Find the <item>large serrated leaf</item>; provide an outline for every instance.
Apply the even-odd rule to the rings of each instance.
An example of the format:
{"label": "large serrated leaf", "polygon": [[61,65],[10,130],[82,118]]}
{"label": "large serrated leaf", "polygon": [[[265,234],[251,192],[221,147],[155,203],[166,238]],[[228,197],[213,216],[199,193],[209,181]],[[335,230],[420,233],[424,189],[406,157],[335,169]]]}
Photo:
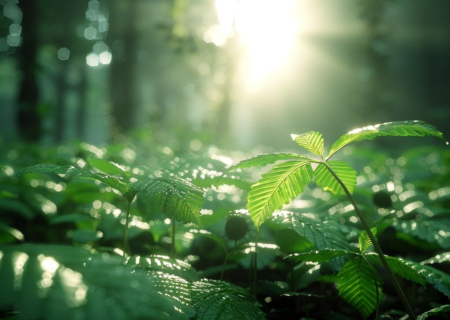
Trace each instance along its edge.
{"label": "large serrated leaf", "polygon": [[169,217],[185,223],[193,223],[200,224],[200,211],[203,204],[203,191],[184,179],[173,177],[155,178],[154,179],[137,181],[130,186],[142,196],[143,200],[151,206],[153,210],[162,211]]}
{"label": "large serrated leaf", "polygon": [[[325,164],[319,164],[314,172],[314,180],[322,189],[326,191],[330,191],[335,194],[345,194],[344,190],[336,179],[331,173]],[[351,194],[353,192],[356,186],[357,172],[350,167],[347,163],[340,161],[329,161],[328,164],[335,173],[344,184]]]}
{"label": "large serrated leaf", "polygon": [[269,164],[272,164],[279,161],[296,160],[301,161],[314,160],[307,157],[295,154],[285,153],[273,153],[271,154],[267,154],[259,155],[246,159],[227,169],[224,173],[235,170],[247,168],[252,167],[265,166]]}
{"label": "large serrated leaf", "polygon": [[128,194],[130,190],[125,183],[120,180],[120,178],[101,173],[96,173],[86,169],[78,168],[71,166],[62,166],[50,164],[37,164],[22,169],[15,175],[20,175],[28,173],[47,174],[52,174],[50,173],[65,175],[69,177],[77,177],[89,179],[98,180],[106,184],[122,193],[124,195]]}
{"label": "large serrated leaf", "polygon": [[327,159],[331,158],[334,154],[347,145],[352,142],[367,140],[371,140],[377,137],[384,136],[401,136],[405,137],[410,136],[433,136],[446,141],[442,133],[438,131],[435,127],[423,121],[414,120],[412,121],[403,121],[391,122],[355,129],[342,136],[332,144]]}
{"label": "large serrated leaf", "polygon": [[371,268],[368,264],[361,256],[346,263],[343,268],[338,274],[339,280],[338,286],[339,294],[342,298],[357,309],[361,313],[364,318],[366,318],[375,310],[377,303],[377,288],[375,282],[376,280],[378,283],[379,296],[381,297],[381,289],[379,276],[376,272],[372,272]]}
{"label": "large serrated leaf", "polygon": [[429,243],[436,243],[444,249],[450,249],[450,239],[449,235],[450,231],[450,218],[441,218],[425,219],[427,218],[419,220],[399,220],[395,225],[396,230],[399,232],[405,233],[426,241]]}
{"label": "large serrated leaf", "polygon": [[139,267],[150,271],[159,271],[163,272],[167,274],[172,274],[189,281],[195,281],[199,280],[199,276],[195,269],[192,268],[190,264],[187,263],[180,260],[172,259],[167,256],[159,255],[151,255],[147,256],[134,256],[128,259],[125,264],[135,268],[135,267]]}
{"label": "large serrated leaf", "polygon": [[266,319],[264,313],[259,309],[259,305],[251,293],[244,289],[227,282],[211,280],[202,280],[192,284],[191,291],[192,298],[191,302],[197,312],[198,319],[203,320],[259,320]]}
{"label": "large serrated leaf", "polygon": [[[401,260],[395,257],[385,256],[387,262],[392,271],[398,275],[403,278],[420,284],[425,286],[426,281],[423,275],[414,268],[406,264]],[[365,255],[367,259],[381,266],[382,263],[377,253],[369,253]]]}
{"label": "large serrated leaf", "polygon": [[[360,234],[358,238],[359,246],[361,252],[364,253],[366,250],[372,246],[372,242],[369,237],[366,231],[364,229]],[[371,228],[371,231],[374,236],[376,236],[377,232],[377,228],[375,227],[376,228]]]}
{"label": "large serrated leaf", "polygon": [[421,265],[438,263],[447,262],[449,262],[450,260],[450,252],[446,252],[437,255],[433,257],[420,262]]}
{"label": "large serrated leaf", "polygon": [[306,149],[316,155],[322,157],[324,152],[324,140],[321,133],[319,132],[315,132],[311,131],[303,134],[297,135],[299,134],[291,134],[291,138],[298,144],[302,147]]}
{"label": "large serrated leaf", "polygon": [[311,161],[291,161],[275,165],[273,169],[267,173],[263,175],[261,180],[252,186],[252,190],[249,193],[247,207],[257,230],[267,218],[271,217],[274,211],[282,209],[282,207],[303,192],[305,186],[310,182],[312,175]]}
{"label": "large serrated leaf", "polygon": [[450,275],[442,271],[427,265],[422,265],[416,262],[411,261],[404,259],[398,259],[424,277],[427,283],[431,284],[435,289],[441,292],[449,298],[450,298]]}
{"label": "large serrated leaf", "polygon": [[[188,319],[188,315],[182,311],[188,309],[180,301],[160,295],[161,289],[157,289],[160,282],[154,279],[141,270],[135,270],[123,265],[123,258],[104,254],[91,254],[83,249],[64,246],[44,245],[23,245],[17,246],[0,247],[1,256],[0,275],[0,308],[19,310],[20,318],[29,319],[77,319],[81,316],[90,319],[140,319],[144,318],[153,319]],[[191,307],[190,315],[194,313]]]}
{"label": "large serrated leaf", "polygon": [[125,172],[125,170],[117,164],[106,160],[105,159],[95,158],[88,158],[87,160],[90,165],[106,174],[111,175],[123,175]]}
{"label": "large serrated leaf", "polygon": [[344,234],[340,230],[338,223],[331,221],[322,221],[317,215],[309,214],[301,214],[284,212],[285,216],[281,223],[294,230],[301,236],[307,238],[309,242],[313,243],[320,250],[332,249],[340,251],[356,251],[356,248],[350,245]]}
{"label": "large serrated leaf", "polygon": [[303,253],[298,253],[288,256],[289,259],[296,261],[306,261],[322,263],[324,262],[328,262],[335,258],[346,255],[351,254],[355,254],[354,252],[342,251],[341,251],[329,249],[327,250],[320,250]]}

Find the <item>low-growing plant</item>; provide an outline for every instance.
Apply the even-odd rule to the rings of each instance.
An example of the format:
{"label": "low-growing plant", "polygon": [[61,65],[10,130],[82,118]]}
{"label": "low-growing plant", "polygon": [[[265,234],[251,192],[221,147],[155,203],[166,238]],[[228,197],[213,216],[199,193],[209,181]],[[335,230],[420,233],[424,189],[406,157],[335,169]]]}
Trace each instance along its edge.
{"label": "low-growing plant", "polygon": [[[394,285],[410,318],[415,319],[413,303],[409,303],[394,274],[413,283],[409,288],[430,286],[450,299],[450,275],[430,265],[450,263],[450,254],[439,250],[450,250],[448,209],[450,191],[441,186],[448,180],[448,154],[440,164],[435,150],[423,151],[396,159],[400,165],[410,164],[420,172],[418,179],[394,186],[390,179],[380,180],[382,173],[390,170],[398,176],[399,168],[387,161],[386,167],[375,164],[365,167],[356,187],[357,174],[347,162],[330,160],[340,150],[352,142],[373,139],[380,136],[431,136],[446,140],[433,126],[418,120],[381,124],[354,130],[338,139],[325,157],[323,136],[316,131],[292,136],[293,140],[314,155],[308,156],[290,153],[264,154],[245,160],[227,169],[220,156],[190,157],[161,155],[165,160],[154,158],[155,150],[149,155],[150,161],[142,161],[126,146],[108,146],[106,152],[85,144],[71,152],[64,148],[29,153],[19,164],[1,165],[0,187],[0,209],[7,214],[0,217],[0,318],[21,319],[220,319],[252,319],[305,317],[317,319],[359,314],[365,319],[375,311],[378,318],[382,301],[388,300],[383,272],[379,273],[379,267],[383,266]],[[424,252],[410,260],[384,255],[377,241],[386,239],[387,230],[394,230],[399,240]],[[430,305],[421,306],[419,319],[435,316],[445,317],[450,307],[429,299]],[[274,164],[273,168],[252,185],[246,172],[228,174],[233,170]],[[385,162],[384,157],[376,152],[366,152],[362,159]],[[287,212],[281,209],[301,194],[302,207],[291,206]],[[386,306],[384,316],[409,317]],[[426,185],[412,192],[421,179],[433,179],[432,186]],[[33,238],[32,244],[28,239],[34,229],[50,236]],[[8,153],[8,159],[19,158],[17,150]],[[426,163],[411,164],[415,158],[419,159],[426,157]],[[328,299],[337,290],[341,299]],[[200,266],[198,273],[190,263]],[[242,209],[247,198],[247,210]],[[281,304],[274,307],[272,300]]]}
{"label": "low-growing plant", "polygon": [[[312,153],[314,157],[295,154],[280,153],[260,155],[243,161],[228,169],[228,171],[283,162],[275,165],[273,169],[263,175],[262,179],[252,186],[249,194],[247,207],[257,229],[278,210],[302,193],[306,185],[314,179],[315,183],[324,190],[337,194],[344,194],[348,197],[362,224],[364,231],[360,237],[360,257],[347,262],[340,273],[339,292],[343,298],[358,309],[364,317],[370,315],[379,303],[378,276],[370,264],[364,253],[370,245],[373,245],[377,254],[376,258],[381,261],[405,308],[411,318],[416,319],[413,311],[399,283],[395,276],[394,272],[406,278],[423,284],[425,282],[415,270],[406,271],[400,260],[387,259],[379,245],[370,227],[355,201],[352,195],[357,183],[357,172],[344,162],[330,160],[338,151],[353,142],[365,140],[372,140],[377,137],[386,136],[433,136],[446,141],[441,132],[431,125],[421,121],[402,121],[379,124],[356,129],[342,136],[331,145],[329,152],[325,156],[324,149],[324,140],[320,132],[309,132],[302,134],[293,134],[292,139],[300,146]],[[350,254],[345,251],[329,251],[325,250],[296,255],[297,259],[303,261],[326,262],[340,256]]]}

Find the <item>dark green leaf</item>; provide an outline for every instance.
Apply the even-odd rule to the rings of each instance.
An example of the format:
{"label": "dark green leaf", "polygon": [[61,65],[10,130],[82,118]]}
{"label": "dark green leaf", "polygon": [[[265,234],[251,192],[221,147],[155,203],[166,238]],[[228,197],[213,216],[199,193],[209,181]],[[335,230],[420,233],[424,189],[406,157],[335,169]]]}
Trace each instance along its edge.
{"label": "dark green leaf", "polygon": [[259,305],[250,292],[242,288],[226,282],[211,280],[202,280],[192,284],[191,291],[192,299],[191,303],[196,309],[198,319],[203,320],[259,320],[266,319],[264,313],[259,309]]}
{"label": "dark green leaf", "polygon": [[303,253],[298,253],[288,256],[291,260],[298,261],[305,261],[316,262],[321,263],[330,261],[335,258],[338,257],[345,255],[351,254],[355,254],[356,253],[345,251],[340,251],[329,249],[327,250],[320,250]]}
{"label": "dark green leaf", "polygon": [[168,177],[137,181],[130,186],[142,196],[144,201],[150,205],[153,210],[165,212],[164,213],[169,217],[185,223],[193,223],[200,224],[200,211],[203,204],[203,192],[191,183],[183,179],[172,176]]}
{"label": "dark green leaf", "polygon": [[427,264],[441,263],[444,262],[449,262],[450,260],[450,252],[447,252],[436,255],[436,256],[425,260],[419,263],[422,265]]}
{"label": "dark green leaf", "polygon": [[150,271],[159,271],[177,276],[191,282],[196,281],[199,279],[198,273],[191,266],[191,265],[180,260],[171,259],[167,256],[159,255],[151,255],[147,256],[135,256],[128,258],[125,264],[130,266],[134,268],[138,267]]}
{"label": "dark green leaf", "polygon": [[[407,265],[401,260],[395,257],[385,256],[386,260],[392,271],[398,275],[403,278],[420,284],[425,286],[426,281],[424,277],[421,273],[417,271],[417,269]],[[381,266],[382,264],[378,254],[374,253],[369,253],[365,255],[367,259]]]}

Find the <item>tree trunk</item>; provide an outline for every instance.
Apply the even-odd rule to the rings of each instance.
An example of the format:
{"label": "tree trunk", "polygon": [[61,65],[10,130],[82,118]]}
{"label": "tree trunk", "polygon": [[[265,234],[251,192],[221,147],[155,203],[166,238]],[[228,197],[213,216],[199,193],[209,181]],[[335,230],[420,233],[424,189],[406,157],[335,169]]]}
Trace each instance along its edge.
{"label": "tree trunk", "polygon": [[19,62],[22,75],[18,96],[18,103],[17,126],[20,137],[24,140],[32,142],[36,142],[40,140],[42,132],[41,125],[41,118],[38,111],[38,97],[37,74],[37,53],[38,49],[37,30],[37,19],[38,15],[36,1],[22,1],[20,5],[23,15],[22,28],[23,40],[22,47],[18,49],[19,55]]}

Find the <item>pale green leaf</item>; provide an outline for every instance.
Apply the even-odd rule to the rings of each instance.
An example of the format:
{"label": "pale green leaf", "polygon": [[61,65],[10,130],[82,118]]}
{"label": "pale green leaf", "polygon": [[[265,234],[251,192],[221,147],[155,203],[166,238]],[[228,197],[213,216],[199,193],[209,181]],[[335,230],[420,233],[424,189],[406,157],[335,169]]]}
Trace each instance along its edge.
{"label": "pale green leaf", "polygon": [[306,261],[322,263],[324,262],[328,262],[335,258],[346,255],[350,254],[354,254],[356,253],[346,251],[342,251],[330,249],[326,249],[328,250],[320,250],[303,253],[298,253],[290,255],[286,258],[288,258],[295,261]]}
{"label": "pale green leaf", "polygon": [[258,308],[259,304],[249,291],[235,285],[223,281],[209,280],[202,280],[192,284],[191,291],[192,298],[191,303],[195,308],[197,312],[197,319],[202,320],[261,320],[266,319],[264,313]]}
{"label": "pale green leaf", "polygon": [[371,140],[380,136],[401,136],[405,137],[410,136],[433,136],[446,141],[442,133],[438,131],[435,127],[423,121],[414,120],[412,121],[403,121],[391,122],[355,129],[342,136],[331,146],[327,159],[331,158],[334,154],[347,145],[352,142],[367,140]]}
{"label": "pale green leaf", "polygon": [[115,163],[108,161],[104,159],[94,158],[88,158],[87,160],[90,165],[95,168],[109,175],[120,175],[124,174],[125,170],[122,167]]}
{"label": "pale green leaf", "polygon": [[312,131],[303,134],[297,135],[299,134],[291,134],[292,139],[302,147],[306,149],[316,155],[322,157],[324,152],[324,140],[321,133]]}
{"label": "pale green leaf", "polygon": [[157,178],[149,180],[142,180],[131,184],[131,188],[140,194],[145,202],[151,206],[152,210],[161,211],[169,217],[174,218],[178,221],[186,223],[193,223],[200,224],[200,211],[204,200],[203,195],[203,191],[198,188],[188,181],[174,176],[166,176],[168,177]]}
{"label": "pale green leaf", "polygon": [[[406,264],[401,260],[395,257],[385,256],[386,260],[392,271],[404,279],[412,281],[420,284],[425,286],[426,281],[424,277],[417,269],[410,266]],[[382,263],[377,253],[369,253],[365,255],[367,259],[381,266]]]}
{"label": "pale green leaf", "polygon": [[364,318],[367,318],[375,309],[377,305],[377,295],[375,281],[377,281],[380,298],[381,301],[381,289],[379,276],[376,272],[372,272],[371,268],[368,264],[361,256],[346,263],[343,268],[338,274],[339,280],[338,286],[339,294],[342,298],[357,309],[361,313]]}
{"label": "pale green leaf", "polygon": [[267,218],[271,217],[274,211],[282,209],[282,207],[303,192],[305,186],[310,182],[312,175],[311,161],[291,161],[275,165],[273,169],[267,173],[263,175],[261,180],[254,184],[248,196],[248,202],[247,207],[251,217],[257,229],[261,226]]}
{"label": "pale green leaf", "polygon": [[307,157],[295,154],[283,153],[273,153],[271,154],[267,154],[259,155],[246,159],[227,169],[224,173],[231,171],[252,167],[264,166],[275,163],[279,161],[296,160],[301,161],[314,160]]}
{"label": "pale green leaf", "polygon": [[[325,164],[319,164],[314,172],[314,181],[325,191],[330,191],[335,194],[345,194],[344,190],[336,179],[331,173]],[[328,164],[334,172],[344,184],[351,194],[352,194],[356,186],[357,172],[350,167],[347,163],[340,161],[329,161]]]}
{"label": "pale green leaf", "polygon": [[[371,245],[372,247],[372,242],[369,237],[366,231],[364,229],[360,234],[358,238],[359,246],[361,252],[364,253]],[[376,236],[377,232],[377,228],[375,227],[376,228],[371,228],[371,231],[374,236]]]}

